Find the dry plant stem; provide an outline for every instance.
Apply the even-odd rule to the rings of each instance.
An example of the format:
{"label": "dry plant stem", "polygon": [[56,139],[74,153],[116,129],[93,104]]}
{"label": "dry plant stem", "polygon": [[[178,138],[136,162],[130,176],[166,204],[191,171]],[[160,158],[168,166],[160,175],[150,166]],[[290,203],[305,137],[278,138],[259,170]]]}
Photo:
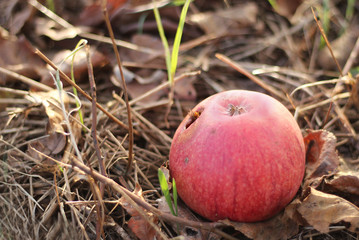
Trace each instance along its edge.
{"label": "dry plant stem", "polygon": [[132,167],[133,157],[133,143],[134,145],[133,127],[131,115],[131,107],[129,103],[128,93],[123,71],[120,57],[119,52],[114,39],[114,35],[111,24],[110,23],[109,17],[106,5],[107,0],[102,0],[102,5],[104,17],[106,24],[108,30],[113,44],[113,47],[115,54],[117,62],[119,68],[122,81],[122,85],[124,93],[124,95],[127,111],[128,122],[129,140],[129,146],[128,163],[127,168],[125,174],[126,175],[128,174]]}
{"label": "dry plant stem", "polygon": [[[353,127],[351,126],[350,122],[346,116],[341,109],[334,100],[330,103],[330,107],[329,111],[334,105],[334,108],[338,115],[345,128],[349,131],[352,136],[356,136],[356,133]],[[312,13],[315,20],[320,31],[322,36],[324,39],[332,57],[335,62],[338,69],[340,73],[340,76],[343,76],[343,72],[336,58],[335,57],[330,44],[322,27],[320,22],[317,18],[315,13],[313,7],[311,7]],[[334,87],[332,95],[335,93],[335,88]],[[328,96],[327,94],[325,95],[329,98],[334,97],[332,96]]]}
{"label": "dry plant stem", "polygon": [[322,27],[320,22],[317,18],[315,13],[313,7],[311,7],[312,13],[314,18],[321,33],[321,34],[325,41],[328,48],[333,59],[334,60],[337,67],[339,71],[341,76],[343,76],[343,73],[341,68],[336,58],[335,57],[330,44]]}
{"label": "dry plant stem", "polygon": [[280,92],[276,89],[269,85],[265,83],[260,79],[250,73],[238,64],[233,61],[227,57],[221,54],[216,54],[215,56],[220,60],[227,64],[239,72],[244,75],[263,88],[269,92],[282,99],[283,100],[288,101],[288,100],[284,94]]}
{"label": "dry plant stem", "polygon": [[[59,71],[59,73],[62,79],[68,84],[74,87],[86,98],[90,101],[92,101],[92,97],[90,96],[75,83],[62,71],[49,59],[43,54],[40,50],[36,49],[35,53],[38,55],[48,64],[55,70]],[[96,101],[96,105],[98,109],[99,109],[112,120],[118,124],[122,127],[128,130],[130,128],[129,127],[113,115],[105,109],[98,103]],[[140,135],[138,131],[134,130],[134,132],[136,135]]]}
{"label": "dry plant stem", "polygon": [[357,58],[359,51],[359,38],[358,38],[354,47],[343,69],[343,74],[346,75],[355,62],[355,61]]}
{"label": "dry plant stem", "polygon": [[2,73],[16,79],[21,81],[22,82],[32,87],[38,88],[39,89],[43,91],[49,91],[54,90],[54,89],[46,85],[29,78],[21,75],[17,73],[10,71],[1,67],[0,68],[0,73]]}
{"label": "dry plant stem", "polygon": [[[78,36],[85,38],[110,44],[112,44],[112,42],[109,38],[86,32],[83,31],[83,30],[72,25],[62,18],[35,0],[28,0],[29,4],[30,4],[49,18],[64,28],[69,30],[70,29],[74,31]],[[119,46],[138,51],[150,54],[157,54],[157,52],[152,49],[143,47],[127,42],[119,40],[115,40],[116,44]]]}
{"label": "dry plant stem", "polygon": [[[169,81],[167,81],[152,89],[140,96],[131,100],[129,103],[131,104],[129,105],[133,105],[139,101],[140,101],[145,98],[154,94],[157,92],[170,86],[170,85]],[[200,71],[195,71],[193,72],[185,73],[179,76],[174,79],[174,83],[176,83],[181,80],[187,77],[198,75],[202,72]]]}
{"label": "dry plant stem", "polygon": [[[97,155],[100,171],[102,175],[106,176],[106,172],[105,168],[102,154],[98,144],[97,133],[96,127],[97,125],[97,110],[96,105],[97,97],[96,93],[97,89],[96,88],[96,84],[94,79],[93,68],[90,57],[90,46],[86,44],[86,53],[88,68],[88,74],[91,87],[92,103],[92,124],[91,133],[94,143],[95,150]],[[100,183],[100,188],[101,196],[103,196],[104,192],[104,185]]]}
{"label": "dry plant stem", "polygon": [[210,231],[214,231],[215,227],[223,227],[227,225],[217,222],[209,223],[194,221],[175,216],[171,214],[165,213],[154,207],[148,203],[144,201],[132,192],[116,183],[115,181],[102,175],[95,171],[93,171],[88,167],[77,160],[73,158],[73,165],[75,166],[75,170],[79,170],[85,173],[91,175],[95,179],[104,183],[109,186],[115,190],[127,199],[128,197],[132,200],[137,204],[148,211],[152,212],[160,218],[169,221],[187,226],[190,226]]}

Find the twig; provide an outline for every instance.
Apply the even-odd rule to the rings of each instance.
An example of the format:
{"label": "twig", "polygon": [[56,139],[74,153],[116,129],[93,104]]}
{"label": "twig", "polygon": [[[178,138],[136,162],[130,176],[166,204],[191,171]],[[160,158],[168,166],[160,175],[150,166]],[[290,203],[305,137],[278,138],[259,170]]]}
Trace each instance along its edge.
{"label": "twig", "polygon": [[[140,96],[131,100],[129,103],[131,104],[129,105],[133,105],[139,101],[140,101],[145,98],[152,95],[157,92],[170,86],[170,82],[168,81],[167,81],[152,89]],[[198,75],[202,72],[200,71],[195,71],[191,72],[185,73],[179,76],[174,79],[174,83],[176,83],[181,80],[187,77]]]}
{"label": "twig", "polygon": [[218,54],[214,55],[220,60],[224,62],[236,70],[244,75],[263,88],[269,92],[286,101],[288,101],[288,100],[285,95],[277,90],[271,86],[263,82],[262,80],[255,76],[250,73],[245,69],[238,64],[227,57],[221,54],[216,53]]}
{"label": "twig", "polygon": [[[93,71],[93,67],[90,58],[90,54],[89,50],[90,48],[87,44],[86,47],[86,52],[88,68],[88,74],[91,87],[92,103],[92,126],[91,133],[94,143],[94,148],[95,148],[99,164],[100,173],[105,176],[107,176],[103,160],[103,155],[102,157],[101,151],[98,145],[97,132],[96,128],[97,124],[97,115],[96,102],[97,98],[96,91],[96,84],[94,78]],[[104,185],[100,183],[100,188],[101,194],[103,197],[104,191]]]}
{"label": "twig", "polygon": [[313,15],[314,18],[320,31],[322,36],[325,41],[328,48],[333,59],[334,60],[337,67],[339,71],[341,76],[343,76],[343,73],[339,63],[336,58],[333,52],[330,44],[327,38],[322,26],[321,27],[321,22],[318,20],[314,11],[313,7],[311,7],[311,8]]}
{"label": "twig", "polygon": [[[135,194],[120,185],[110,178],[106,177],[95,171],[91,171],[91,169],[83,164],[79,161],[73,158],[73,163],[75,167],[75,170],[79,170],[85,173],[91,175],[95,179],[104,183],[114,189],[128,200],[129,197],[132,200],[138,205],[146,210],[151,212],[158,216],[161,219],[169,221],[187,226],[191,226],[197,228],[203,229],[209,231],[215,232],[218,234],[222,234],[217,231],[216,232],[214,228],[227,226],[223,223],[215,222],[202,222],[190,220],[184,218],[178,217],[168,213],[163,212],[144,201]],[[58,162],[62,165],[63,163]]]}
{"label": "twig", "polygon": [[49,91],[54,90],[54,89],[46,85],[29,78],[19,74],[15,72],[13,72],[4,68],[0,67],[0,73],[6,74],[7,75],[18,80],[19,80],[24,83],[29,85],[30,86],[37,88],[43,91]]}
{"label": "twig", "polygon": [[357,58],[359,51],[359,38],[358,38],[354,47],[343,69],[343,74],[347,74],[352,66],[355,62]]}
{"label": "twig", "polygon": [[133,146],[134,142],[133,131],[133,127],[131,113],[131,107],[129,103],[127,88],[125,80],[121,61],[118,49],[114,40],[115,39],[111,24],[110,23],[109,17],[106,5],[106,0],[102,0],[102,6],[104,17],[106,24],[108,30],[113,44],[113,47],[115,54],[117,62],[119,68],[122,81],[122,85],[124,93],[124,95],[127,111],[128,124],[129,138],[129,144],[128,163],[127,168],[125,174],[126,175],[128,174],[132,167],[133,161]]}
{"label": "twig", "polygon": [[[70,29],[73,30],[76,35],[85,38],[110,44],[112,44],[112,42],[109,38],[91,33],[85,32],[81,29],[72,25],[62,18],[35,0],[28,0],[29,4],[30,4],[49,18],[66,29]],[[127,48],[133,50],[146,53],[149,54],[157,54],[158,52],[152,49],[143,47],[133,44],[132,43],[119,40],[115,40],[116,44],[116,45]]]}
{"label": "twig", "polygon": [[[74,87],[86,98],[90,101],[92,101],[92,97],[90,96],[75,83],[62,71],[49,59],[38,49],[36,49],[35,52],[38,55],[48,64],[55,70],[58,71],[62,79],[68,84]],[[98,103],[96,101],[96,105],[98,109],[99,109],[112,120],[122,127],[128,130],[130,128],[112,114],[105,109]],[[134,130],[134,132],[136,135],[140,135],[138,131]]]}

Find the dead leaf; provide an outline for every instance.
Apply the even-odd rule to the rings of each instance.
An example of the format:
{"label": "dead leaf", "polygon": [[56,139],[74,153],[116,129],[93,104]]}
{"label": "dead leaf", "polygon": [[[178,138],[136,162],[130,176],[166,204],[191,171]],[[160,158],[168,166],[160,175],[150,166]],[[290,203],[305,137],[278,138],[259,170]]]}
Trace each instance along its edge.
{"label": "dead leaf", "polygon": [[[86,78],[83,76],[88,76],[87,62],[86,53],[85,51],[78,51],[75,56],[74,63],[73,61],[74,77],[77,83]],[[70,50],[63,50],[56,53],[52,60],[67,76],[71,76],[72,57],[68,58],[64,63],[60,64],[63,60],[67,58],[71,52]],[[104,68],[109,62],[108,58],[103,54],[94,48],[90,48],[90,56],[92,64],[95,72],[97,68]],[[48,69],[44,69],[41,74],[41,82],[49,86],[54,86],[54,82],[52,77],[49,73],[50,70],[55,76],[56,71],[49,66]],[[64,86],[67,86],[69,84],[64,83]]]}
{"label": "dead leaf", "polygon": [[[143,218],[141,214],[129,203],[127,201],[124,197],[121,197],[119,201],[121,205],[131,216],[130,220],[128,221],[128,225],[129,227],[136,236],[141,240],[146,240],[161,239],[157,232],[156,231],[150,224],[147,220]],[[143,196],[141,187],[137,182],[135,189],[133,193],[140,197],[144,202],[145,200]],[[142,209],[147,215],[148,219],[153,222],[153,223],[158,224],[158,220],[156,216],[142,208]]]}
{"label": "dead leaf", "polygon": [[339,165],[339,158],[336,151],[336,137],[331,132],[324,130],[308,130],[304,140],[306,147],[306,174],[304,182],[306,187],[307,186],[316,182],[315,184],[318,184],[318,179],[325,175],[332,174],[336,172]]}
{"label": "dead leaf", "polygon": [[325,233],[329,232],[329,227],[331,224],[344,223],[350,231],[354,232],[359,233],[359,208],[350,202],[340,197],[334,195],[321,192],[311,187],[309,187],[307,191],[308,195],[304,199],[298,208],[298,211],[305,220],[313,227],[320,232]]}
{"label": "dead leaf", "polygon": [[43,18],[36,18],[34,22],[35,24],[35,31],[38,36],[46,36],[55,41],[60,41],[66,39],[72,39],[76,37],[81,30],[80,29],[76,27],[72,27],[64,28],[54,21]]}
{"label": "dead leaf", "polygon": [[[103,12],[102,8],[101,1],[95,1],[89,5],[82,10],[78,20],[77,23],[79,25],[91,26],[95,26],[103,22],[104,20]],[[107,0],[107,9],[110,19],[113,14],[127,2],[126,0]]]}
{"label": "dead leaf", "polygon": [[339,191],[359,196],[359,173],[356,171],[347,171],[343,172],[339,172],[331,179],[326,180],[326,185],[327,185]]}
{"label": "dead leaf", "polygon": [[[132,43],[141,47],[143,47],[155,50],[159,53],[163,52],[163,46],[162,42],[159,37],[155,37],[151,35],[145,34],[134,34],[132,38],[131,39],[131,43]],[[153,60],[153,56],[150,54],[138,51],[129,51],[128,55],[130,59],[139,63],[145,63],[151,60]]]}
{"label": "dead leaf", "polygon": [[[171,223],[172,227],[177,233],[180,236],[184,237],[184,239],[189,240],[196,240],[205,239],[218,240],[220,239],[218,235],[199,229],[194,228],[190,226],[183,226],[175,223]],[[180,217],[186,219],[195,221],[199,221],[199,219],[180,201],[178,201],[178,207],[177,205],[178,213],[178,217]],[[160,197],[162,198],[156,200],[158,203],[158,209],[165,213],[172,214],[164,196]],[[167,168],[163,167],[161,167],[162,171],[165,173],[165,177],[169,173]],[[167,169],[167,174],[166,172]]]}
{"label": "dead leaf", "polygon": [[292,1],[284,0],[277,0],[276,2],[276,6],[274,10],[279,14],[289,19],[291,18],[296,11],[297,9],[303,1],[304,0],[290,0]]}
{"label": "dead leaf", "polygon": [[[64,118],[57,90],[47,92],[34,92],[30,94],[32,100],[36,103],[41,103],[45,110],[48,120],[46,130],[47,136],[36,141],[32,141],[28,146],[28,154],[40,160],[44,160],[43,163],[51,165],[56,164],[47,158],[43,155],[53,156],[61,153],[65,148],[67,144],[67,127],[64,122]],[[74,136],[77,141],[80,137],[81,133],[81,126],[75,120],[70,120],[71,129]],[[61,98],[67,112],[69,108],[69,97],[64,91]]]}
{"label": "dead leaf", "polygon": [[[41,59],[34,53],[34,49],[30,42],[26,40],[23,36],[18,38],[12,37],[8,39],[3,39],[0,35],[0,66],[7,69],[30,78],[38,78],[41,70],[45,65]],[[4,84],[11,79],[4,74],[0,79],[0,84]]]}
{"label": "dead leaf", "polygon": [[273,240],[288,239],[292,236],[298,233],[298,224],[288,216],[286,212],[282,210],[282,212],[270,219],[266,221],[253,223],[248,223],[234,222],[227,220],[223,220],[219,222],[225,223],[225,224],[232,227],[241,232],[248,237],[255,240]]}
{"label": "dead leaf", "polygon": [[189,20],[194,23],[199,25],[205,33],[209,35],[222,36],[228,33],[232,34],[244,27],[251,27],[256,28],[254,25],[257,23],[258,7],[256,3],[252,2],[248,2],[244,4],[239,4],[235,6],[223,10],[219,10],[215,12],[199,13],[189,16]]}
{"label": "dead leaf", "polygon": [[33,12],[33,8],[25,1],[13,0],[11,1],[1,1],[0,4],[0,26],[4,26],[6,28],[10,30],[11,35],[15,35],[19,33],[19,32],[27,21],[28,21],[31,16]]}

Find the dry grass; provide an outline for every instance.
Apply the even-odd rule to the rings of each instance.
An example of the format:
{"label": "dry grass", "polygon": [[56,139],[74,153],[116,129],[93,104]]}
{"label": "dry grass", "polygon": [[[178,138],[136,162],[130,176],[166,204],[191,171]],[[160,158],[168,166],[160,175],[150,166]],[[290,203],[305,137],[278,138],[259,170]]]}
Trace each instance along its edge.
{"label": "dry grass", "polygon": [[[291,24],[270,11],[261,16],[262,29],[216,37],[204,35],[194,41],[184,42],[179,64],[182,72],[190,73],[199,69],[203,72],[195,78],[194,84],[197,94],[196,101],[176,99],[168,117],[170,128],[166,128],[164,119],[167,103],[166,97],[150,106],[132,100],[132,119],[135,132],[133,149],[134,157],[132,171],[125,176],[128,160],[128,131],[113,121],[101,111],[97,110],[97,123],[93,126],[92,103],[81,96],[84,125],[80,125],[76,112],[72,114],[68,123],[73,128],[74,142],[63,132],[57,132],[55,140],[46,137],[53,136],[52,116],[47,113],[43,100],[56,107],[54,112],[61,113],[56,97],[44,96],[35,100],[35,94],[28,89],[38,83],[13,75],[14,82],[22,82],[21,91],[12,83],[0,88],[1,97],[0,128],[0,216],[0,239],[96,239],[101,229],[103,239],[136,239],[127,226],[129,215],[119,203],[124,188],[133,191],[138,183],[144,192],[144,198],[152,207],[157,207],[156,199],[161,197],[157,175],[157,169],[167,161],[173,133],[188,110],[200,100],[216,92],[237,88],[261,91],[275,96],[292,111],[302,129],[326,129],[334,133],[338,139],[337,148],[346,161],[358,169],[359,93],[359,79],[346,74],[341,77],[336,70],[326,72],[317,66],[319,33],[312,14],[307,14],[295,23]],[[112,91],[113,87],[109,82],[99,82],[97,86],[97,100],[104,108],[127,126],[126,104],[122,96]],[[294,239],[358,239],[355,235],[346,231],[341,225],[325,236],[305,227]],[[176,236],[169,223],[179,221],[157,211],[161,220],[155,223],[157,232],[168,239]],[[75,145],[79,150],[84,164],[94,171],[100,171],[96,149],[101,152],[109,181],[102,179],[73,162],[80,159],[75,150]],[[221,53],[258,78],[261,82],[251,81],[215,57],[215,53]],[[235,237],[245,238],[237,232],[199,221],[197,227],[204,229],[215,227],[216,234],[228,239]],[[140,212],[145,213],[146,205],[133,198]],[[56,145],[42,154],[33,149],[44,149],[48,143]],[[75,108],[74,99],[69,96],[67,112]],[[91,127],[96,127],[98,144],[94,144]],[[63,126],[63,131],[69,132],[62,119],[57,124]],[[58,152],[55,148],[62,143],[65,145]],[[89,92],[88,83],[81,87]],[[106,184],[104,189],[100,189],[100,182]],[[15,73],[0,71],[9,76]],[[42,86],[36,86],[44,91],[49,90]],[[193,222],[187,221],[188,225],[195,226]],[[169,85],[163,84],[160,88],[165,88]],[[318,82],[325,79],[329,82]],[[120,187],[114,187],[116,182]]]}

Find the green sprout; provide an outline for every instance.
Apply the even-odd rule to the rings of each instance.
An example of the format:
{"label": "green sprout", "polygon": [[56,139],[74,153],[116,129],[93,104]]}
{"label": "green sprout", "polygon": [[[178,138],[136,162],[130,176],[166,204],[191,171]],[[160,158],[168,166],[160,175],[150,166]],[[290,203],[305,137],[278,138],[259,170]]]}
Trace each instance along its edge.
{"label": "green sprout", "polygon": [[[81,39],[77,44],[75,48],[60,64],[60,65],[64,62],[71,57],[72,57],[71,64],[71,80],[75,83],[76,83],[74,73],[74,62],[76,53],[80,50],[87,44],[87,40]],[[76,102],[76,106],[79,110],[78,109],[80,121],[83,125],[84,124],[82,110],[81,112],[80,105],[80,104],[77,100]],[[76,95],[76,99],[80,99],[78,97],[77,89],[74,87],[73,86],[73,90],[75,97]]]}
{"label": "green sprout", "polygon": [[[171,213],[175,216],[179,215],[178,214],[177,200],[178,198],[176,186],[175,179],[172,180],[173,190],[173,204],[172,203],[171,195],[170,194],[168,184],[165,175],[161,169],[158,169],[158,176],[160,184],[161,189],[163,194],[164,194],[166,201],[170,209]],[[175,208],[173,208],[173,206],[174,205]]]}
{"label": "green sprout", "polygon": [[[170,51],[167,39],[164,32],[163,26],[161,20],[159,11],[155,2],[154,1],[155,5],[154,9],[153,9],[159,33],[162,43],[164,47],[166,63],[167,72],[168,76],[168,80],[172,87],[174,80],[174,78],[177,66],[178,59],[179,49],[180,44],[183,33],[183,31],[185,20],[191,0],[186,0],[182,9],[178,26],[176,33],[172,51],[172,54]],[[183,0],[181,1],[173,1],[174,4],[180,4],[184,1]]]}
{"label": "green sprout", "polygon": [[273,9],[277,9],[277,4],[276,0],[268,0],[268,1],[272,7]]}

